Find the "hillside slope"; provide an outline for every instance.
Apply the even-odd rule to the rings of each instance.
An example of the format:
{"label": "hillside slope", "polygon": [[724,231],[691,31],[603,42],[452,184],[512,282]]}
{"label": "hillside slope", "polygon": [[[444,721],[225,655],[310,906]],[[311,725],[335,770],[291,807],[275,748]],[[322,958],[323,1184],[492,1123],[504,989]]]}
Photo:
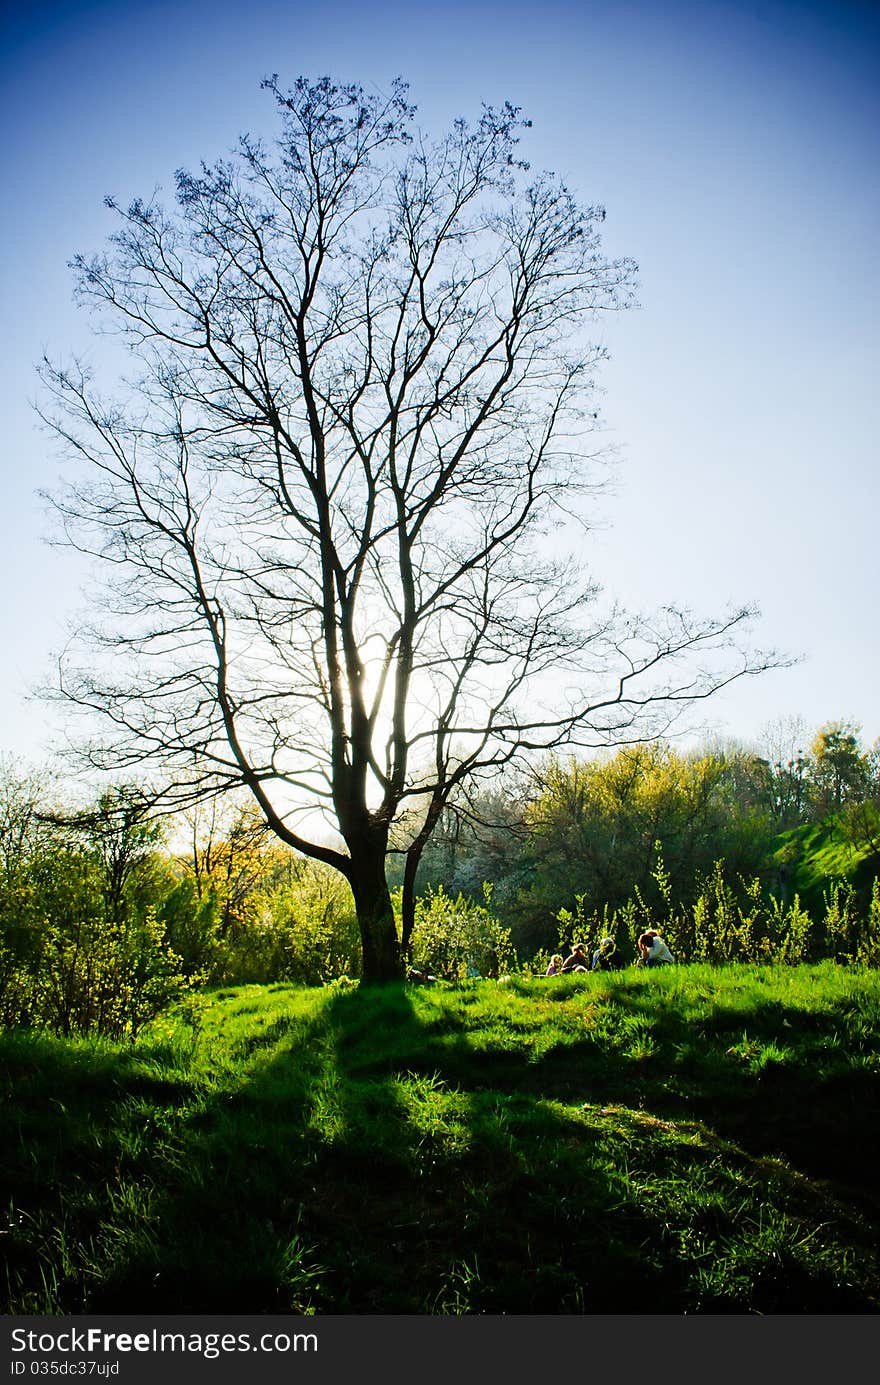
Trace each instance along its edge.
{"label": "hillside slope", "polygon": [[872,1313],[878,1310],[880,1208],[873,1155],[880,1127],[880,974],[823,966],[795,968],[697,967],[444,988],[246,987],[205,995],[128,1046],[12,1033],[0,1041],[10,1133],[2,1171],[7,1197],[8,1312],[551,1313],[631,1312],[635,1301],[658,1313]]}
{"label": "hillside slope", "polygon": [[833,881],[844,882],[855,889],[864,903],[869,898],[872,883],[880,868],[876,855],[853,844],[836,818],[830,817],[817,824],[806,824],[779,834],[772,843],[772,855],[787,901],[797,892],[802,903],[814,917],[821,917],[824,911],[826,894]]}

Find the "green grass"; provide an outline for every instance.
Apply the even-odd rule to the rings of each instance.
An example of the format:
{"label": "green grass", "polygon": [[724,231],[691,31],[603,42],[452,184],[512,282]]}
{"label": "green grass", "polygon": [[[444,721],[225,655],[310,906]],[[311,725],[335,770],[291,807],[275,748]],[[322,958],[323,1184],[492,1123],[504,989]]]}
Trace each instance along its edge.
{"label": "green grass", "polygon": [[798,893],[804,906],[818,919],[824,914],[826,894],[832,881],[843,881],[857,889],[866,898],[870,896],[871,885],[877,872],[877,857],[866,847],[860,848],[853,844],[837,820],[831,816],[818,823],[806,824],[780,833],[775,839],[774,858],[777,864],[788,863],[790,894]]}
{"label": "green grass", "polygon": [[244,987],[202,995],[127,1046],[12,1032],[0,1040],[6,1119],[2,1237],[7,1265],[7,1312],[17,1314],[108,1312],[487,1313],[714,1313],[874,1313],[878,1310],[880,1202],[874,1168],[880,1106],[880,974],[815,967],[677,967],[660,972],[465,984],[462,988]]}

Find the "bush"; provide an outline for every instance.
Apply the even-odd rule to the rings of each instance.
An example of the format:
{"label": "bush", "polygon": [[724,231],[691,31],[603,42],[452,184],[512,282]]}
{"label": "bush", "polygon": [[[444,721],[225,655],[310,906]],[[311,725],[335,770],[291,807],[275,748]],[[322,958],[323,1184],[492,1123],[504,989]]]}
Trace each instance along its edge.
{"label": "bush", "polygon": [[410,948],[410,958],[414,967],[451,981],[463,980],[470,975],[495,977],[511,968],[514,960],[509,930],[502,927],[491,911],[491,886],[484,885],[484,905],[478,905],[460,893],[454,901],[441,887],[431,888],[416,902],[415,919]]}
{"label": "bush", "polygon": [[2,825],[0,888],[0,1024],[46,1028],[66,1036],[100,1034],[113,1039],[135,1036],[143,1025],[188,988],[179,957],[172,949],[153,907],[136,908],[125,895],[108,891],[106,866],[99,853],[79,844],[74,836],[40,822],[34,801],[24,802],[19,785],[10,780],[5,784],[7,809],[14,789],[29,813],[17,815],[26,828],[13,839],[8,811]]}
{"label": "bush", "polygon": [[189,984],[181,969],[181,959],[167,944],[164,929],[151,910],[143,917],[114,922],[104,915],[102,897],[89,889],[90,864],[67,857],[55,890],[50,912],[31,920],[26,948],[8,946],[8,936],[0,945],[0,1023],[50,1029],[65,1036],[95,1033],[114,1039],[136,1036],[142,1026],[184,993]]}
{"label": "bush", "polygon": [[349,886],[334,872],[315,863],[302,862],[293,881],[272,892],[262,917],[250,929],[249,940],[255,955],[263,958],[265,978],[310,984],[320,984],[345,975],[359,975],[361,956],[359,931]]}
{"label": "bush", "polygon": [[[701,881],[692,905],[677,904],[658,844],[653,875],[659,906],[648,902],[639,887],[623,908],[589,911],[584,894],[576,897],[576,911],[558,910],[559,951],[567,951],[569,939],[593,940],[612,935],[620,946],[626,938],[634,948],[637,935],[650,927],[660,932],[679,961],[714,963],[739,962],[776,962],[791,965],[827,957],[842,963],[880,965],[880,879],[875,880],[868,910],[859,908],[855,889],[844,881],[832,881],[826,891],[824,917],[814,918],[797,894],[788,902],[766,891],[759,877],[730,879],[723,860]],[[545,948],[535,956],[529,968],[537,971],[547,955]]]}

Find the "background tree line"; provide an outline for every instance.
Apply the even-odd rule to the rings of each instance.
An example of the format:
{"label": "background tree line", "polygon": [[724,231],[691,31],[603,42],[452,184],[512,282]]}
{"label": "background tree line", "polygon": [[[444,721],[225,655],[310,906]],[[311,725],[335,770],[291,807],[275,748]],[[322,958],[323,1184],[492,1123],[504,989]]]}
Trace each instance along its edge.
{"label": "background tree line", "polygon": [[422,885],[442,880],[449,891],[477,895],[482,879],[493,880],[496,904],[508,921],[521,956],[550,945],[559,909],[597,917],[619,911],[635,899],[643,913],[692,908],[719,867],[726,885],[743,903],[757,878],[762,890],[788,906],[796,894],[812,914],[821,911],[829,883],[836,879],[852,887],[854,906],[867,910],[880,861],[880,746],[864,747],[858,728],[844,721],[829,722],[809,737],[800,722],[792,721],[771,727],[761,748],[714,744],[683,752],[663,741],[631,745],[592,760],[552,757],[505,787],[460,803],[445,819],[428,853]]}
{"label": "background tree line", "polygon": [[[880,962],[880,744],[866,749],[856,726],[833,721],[808,738],[796,723],[776,727],[760,750],[720,744],[683,752],[662,741],[631,745],[592,759],[549,757],[524,774],[450,805],[422,859],[410,962],[449,980],[542,966],[545,954],[582,936],[613,933],[625,950],[643,926],[659,925],[682,960],[804,960],[822,956],[873,964]],[[5,764],[0,775],[0,1020],[74,1033],[136,1034],[143,1023],[195,986],[291,980],[313,985],[361,971],[360,939],[352,893],[338,872],[281,844],[249,802],[231,796],[170,817],[154,818],[148,796],[134,785],[114,785],[86,808],[65,809],[51,779]],[[400,911],[402,871],[389,870],[394,906]]]}

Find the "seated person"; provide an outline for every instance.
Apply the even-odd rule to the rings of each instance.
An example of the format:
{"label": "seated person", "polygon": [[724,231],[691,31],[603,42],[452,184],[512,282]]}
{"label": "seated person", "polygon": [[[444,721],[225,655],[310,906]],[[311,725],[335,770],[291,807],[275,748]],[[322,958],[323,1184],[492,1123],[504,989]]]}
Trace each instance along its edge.
{"label": "seated person", "polygon": [[587,972],[589,968],[589,960],[585,944],[576,943],[569,957],[564,961],[561,969],[563,974],[574,972]]}
{"label": "seated person", "polygon": [[671,964],[675,961],[673,954],[657,931],[652,929],[641,934],[637,941],[640,957],[637,965],[648,967]]}
{"label": "seated person", "polygon": [[599,946],[592,956],[592,970],[616,970],[624,967],[625,961],[623,954],[617,947],[614,939],[607,937],[600,940]]}
{"label": "seated person", "polygon": [[563,957],[559,954],[554,954],[551,959],[544,976],[552,976],[561,974],[563,966]]}
{"label": "seated person", "polygon": [[436,982],[438,978],[431,974],[423,970],[412,967],[409,967],[406,974],[407,980],[421,984],[432,984]]}

